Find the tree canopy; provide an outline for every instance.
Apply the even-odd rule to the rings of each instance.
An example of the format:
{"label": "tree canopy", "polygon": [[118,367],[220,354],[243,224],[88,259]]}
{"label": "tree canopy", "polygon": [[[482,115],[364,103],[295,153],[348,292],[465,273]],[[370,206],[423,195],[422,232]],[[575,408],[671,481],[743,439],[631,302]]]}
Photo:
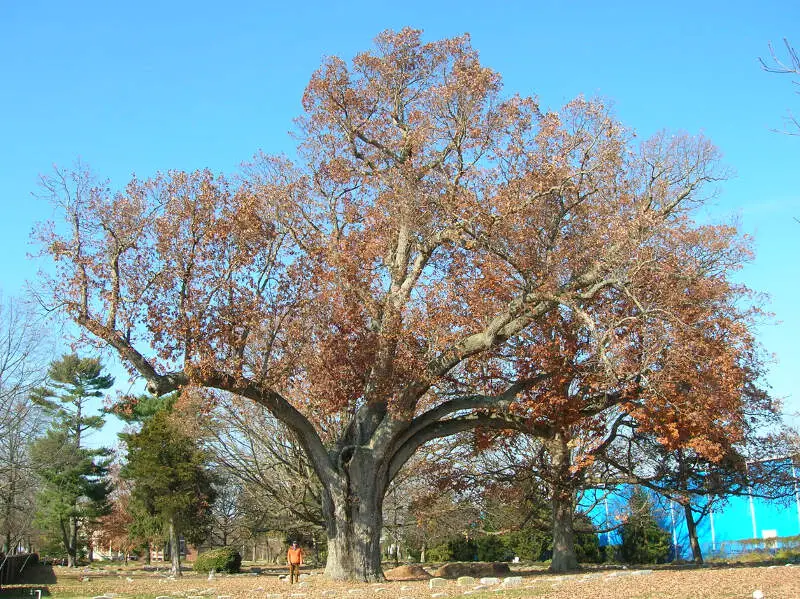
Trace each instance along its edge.
{"label": "tree canopy", "polygon": [[[749,247],[733,227],[695,224],[691,213],[714,191],[708,186],[722,176],[717,149],[703,137],[663,132],[643,141],[623,126],[602,101],[577,98],[558,110],[543,109],[535,98],[502,95],[501,75],[482,65],[467,36],[425,43],[419,30],[380,33],[373,49],[346,61],[332,56],[310,77],[297,130],[299,161],[261,153],[234,179],[206,172],[167,171],[114,192],[83,169],[43,177],[43,188],[62,213],[66,228],[44,223],[36,235],[55,263],[55,276],[42,287],[53,292],[44,302],[61,308],[83,329],[87,341],[109,344],[157,396],[184,387],[212,400],[222,391],[261,403],[293,433],[323,487],[322,506],[329,540],[328,575],[379,581],[381,506],[389,483],[417,449],[430,440],[479,427],[551,434],[560,400],[536,391],[536,385],[559,376],[559,360],[541,359],[542,338],[559,317],[586,337],[579,359],[593,365],[594,373],[582,390],[582,411],[598,413],[613,403],[670,443],[683,443],[720,412],[734,434],[743,381],[742,357],[748,351],[747,322],[735,308],[747,292],[732,285],[727,274],[749,256]],[[721,376],[711,382],[722,394],[692,393],[705,384],[693,366],[700,360],[712,361]],[[685,349],[684,360],[661,364],[658,353],[675,344]],[[700,336],[692,332],[699,321],[708,323]]]}

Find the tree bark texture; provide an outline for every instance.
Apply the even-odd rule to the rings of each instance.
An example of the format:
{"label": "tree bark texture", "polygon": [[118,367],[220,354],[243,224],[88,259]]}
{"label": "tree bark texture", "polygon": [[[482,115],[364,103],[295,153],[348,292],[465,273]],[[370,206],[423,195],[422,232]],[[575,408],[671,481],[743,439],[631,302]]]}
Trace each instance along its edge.
{"label": "tree bark texture", "polygon": [[69,525],[68,545],[67,543],[68,563],[68,567],[77,567],[78,527],[79,529],[78,518],[74,517],[70,517],[68,527]]}
{"label": "tree bark texture", "polygon": [[550,444],[550,450],[554,475],[552,496],[553,542],[553,553],[550,570],[554,572],[564,572],[578,569],[578,564],[575,549],[574,520],[574,502],[575,492],[571,482],[570,461],[570,450],[564,437],[558,433]]}
{"label": "tree bark texture", "polygon": [[385,488],[377,479],[371,452],[364,450],[355,451],[339,478],[338,484],[328,485],[323,497],[323,509],[326,516],[328,543],[328,552],[325,574],[335,580],[356,580],[366,582],[381,582],[385,580],[382,570],[380,540],[382,528],[382,506]]}
{"label": "tree bark texture", "polygon": [[698,538],[697,530],[697,526],[691,506],[688,502],[683,505],[683,506],[690,545],[692,551],[693,561],[697,564],[703,564],[703,557]]}
{"label": "tree bark texture", "polygon": [[171,517],[168,524],[169,530],[169,539],[171,563],[171,571],[174,576],[178,577],[182,576],[180,565],[180,545],[176,529],[174,523],[174,521]]}

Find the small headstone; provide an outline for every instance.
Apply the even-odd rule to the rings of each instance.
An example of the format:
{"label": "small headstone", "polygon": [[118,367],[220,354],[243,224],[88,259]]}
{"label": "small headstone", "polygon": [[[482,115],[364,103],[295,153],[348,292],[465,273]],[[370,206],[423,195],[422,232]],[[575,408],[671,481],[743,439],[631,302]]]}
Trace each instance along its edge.
{"label": "small headstone", "polygon": [[215,569],[212,568],[209,572],[208,577],[207,579],[210,581],[214,580],[215,574]]}
{"label": "small headstone", "polygon": [[321,592],[321,595],[324,596],[334,596],[336,595],[336,591],[334,590],[328,589],[330,590],[325,590]]}
{"label": "small headstone", "polygon": [[376,587],[378,588],[374,588],[373,591],[375,593],[383,593],[387,591],[388,589],[384,587]]}
{"label": "small headstone", "polygon": [[480,584],[473,587],[473,590],[478,591],[484,590],[488,588],[488,586],[486,585]]}
{"label": "small headstone", "polygon": [[298,588],[304,589],[308,587],[308,583],[304,581],[298,583]]}
{"label": "small headstone", "polygon": [[201,596],[207,597],[216,594],[216,589],[214,588],[208,588],[198,593]]}
{"label": "small headstone", "polygon": [[764,595],[762,591],[760,590],[755,590],[753,593],[753,599],[764,599]]}
{"label": "small headstone", "polygon": [[300,574],[299,576],[299,580],[302,581],[306,580],[310,577],[309,576],[308,574]]}
{"label": "small headstone", "polygon": [[457,586],[473,586],[476,582],[476,578],[469,576],[461,576],[456,580]]}
{"label": "small headstone", "polygon": [[447,581],[443,578],[433,578],[429,580],[429,589],[441,588],[447,585]]}
{"label": "small headstone", "polygon": [[355,588],[354,589],[350,589],[348,590],[348,594],[354,595],[363,594],[363,589],[359,589]]}
{"label": "small headstone", "polygon": [[493,577],[484,577],[479,580],[480,584],[485,585],[496,585],[500,583],[501,582],[499,578]]}
{"label": "small headstone", "polygon": [[632,575],[648,575],[653,573],[653,569],[649,569],[647,570],[639,570],[629,573]]}
{"label": "small headstone", "polygon": [[409,591],[413,590],[413,587],[406,585],[402,586],[401,586],[400,590],[406,592],[404,591]]}
{"label": "small headstone", "polygon": [[88,577],[85,577],[81,578],[81,581],[84,582],[89,582],[90,580],[90,578]]}
{"label": "small headstone", "polygon": [[217,599],[232,599],[232,595],[219,595],[218,594]]}
{"label": "small headstone", "polygon": [[435,593],[431,594],[432,599],[433,598],[446,597],[447,595],[446,593],[440,592],[439,593]]}
{"label": "small headstone", "polygon": [[172,597],[168,595],[166,596],[162,596],[164,595],[156,597],[156,599],[172,599]]}
{"label": "small headstone", "polygon": [[517,556],[515,556],[512,561],[512,563],[517,564],[521,563],[520,562],[520,558]]}
{"label": "small headstone", "polygon": [[517,587],[521,586],[523,581],[522,577],[518,576],[513,576],[511,577],[507,577],[503,580],[502,585],[503,587],[508,588]]}

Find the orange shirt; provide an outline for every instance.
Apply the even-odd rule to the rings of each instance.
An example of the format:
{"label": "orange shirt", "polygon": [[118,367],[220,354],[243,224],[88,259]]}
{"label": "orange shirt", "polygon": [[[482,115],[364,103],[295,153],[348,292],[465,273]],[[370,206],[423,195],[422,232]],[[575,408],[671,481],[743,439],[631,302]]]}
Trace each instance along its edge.
{"label": "orange shirt", "polygon": [[287,559],[288,563],[293,564],[303,564],[303,553],[300,547],[295,548],[289,547],[287,554]]}

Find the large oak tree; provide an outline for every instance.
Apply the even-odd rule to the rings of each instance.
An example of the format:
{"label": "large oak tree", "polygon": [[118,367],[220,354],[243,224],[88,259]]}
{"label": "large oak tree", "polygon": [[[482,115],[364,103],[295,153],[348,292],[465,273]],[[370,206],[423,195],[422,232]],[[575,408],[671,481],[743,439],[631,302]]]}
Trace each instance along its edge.
{"label": "large oak tree", "polygon": [[502,97],[500,75],[481,64],[467,36],[425,43],[419,31],[406,30],[378,35],[374,50],[357,55],[350,63],[331,57],[314,73],[303,97],[304,115],[298,120],[299,160],[260,155],[236,181],[201,172],[168,172],[112,192],[83,170],[44,177],[44,189],[63,213],[66,228],[44,225],[38,233],[44,248],[55,260],[57,274],[41,287],[52,290],[51,305],[65,310],[91,340],[110,344],[156,395],[190,387],[210,394],[226,391],[262,404],[296,436],[323,487],[322,507],[329,539],[327,573],[336,578],[380,580],[381,507],[388,484],[421,444],[475,427],[536,429],[536,421],[507,409],[529,385],[549,373],[531,372],[522,379],[499,365],[534,338],[525,333],[548,313],[566,309],[593,319],[592,303],[614,296],[634,305],[646,276],[653,303],[672,290],[656,276],[676,245],[701,242],[701,250],[725,251],[726,239],[716,242],[693,224],[687,214],[704,200],[706,184],[717,177],[717,152],[705,139],[661,134],[640,142],[599,102],[577,99],[556,112],[543,112],[534,98]]}

